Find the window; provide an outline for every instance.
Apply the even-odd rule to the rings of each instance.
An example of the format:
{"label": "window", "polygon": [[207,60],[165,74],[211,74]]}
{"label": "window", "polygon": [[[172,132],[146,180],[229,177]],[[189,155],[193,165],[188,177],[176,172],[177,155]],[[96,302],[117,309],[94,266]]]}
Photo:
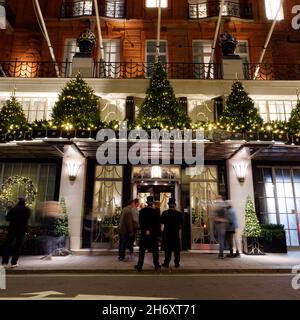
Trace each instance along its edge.
{"label": "window", "polygon": [[[40,202],[49,201],[55,200],[55,195],[56,175],[57,165],[54,163],[43,163],[8,162],[4,163],[0,163],[0,184],[2,185],[7,178],[11,176],[18,175],[24,176],[30,178],[33,182],[37,190],[37,194],[36,199],[32,207],[32,214],[30,220],[31,225],[41,222],[41,218],[36,210]],[[18,196],[26,194],[23,186],[20,186],[12,189],[13,195],[17,200]],[[5,208],[2,206],[0,206],[0,224],[4,223],[5,212]]]}
{"label": "window", "polygon": [[209,65],[212,48],[212,41],[208,40],[193,40],[192,47],[193,45],[193,55],[194,71],[194,75],[196,79],[208,79],[206,78],[213,79],[214,77],[214,65]]}
{"label": "window", "polygon": [[66,64],[65,72],[66,72],[65,76],[67,77],[71,77],[72,73],[72,63],[74,56],[77,53],[75,52],[79,52],[79,47],[77,46],[76,39],[70,38],[66,39],[65,38],[64,55],[64,61]]}
{"label": "window", "polygon": [[[265,0],[265,5],[266,15],[267,19],[272,20],[274,20],[277,12],[279,8],[281,1],[282,0]],[[277,20],[283,20],[284,18],[284,14],[282,6],[281,7],[280,11],[277,17]]]}
{"label": "window", "polygon": [[105,77],[116,78],[118,78],[120,73],[120,42],[119,38],[114,40],[104,40],[103,42],[104,50],[105,70]]}
{"label": "window", "polygon": [[[217,2],[213,1],[209,2],[209,0],[189,0],[189,18],[192,19],[199,19],[208,17],[217,16],[219,15],[219,6]],[[222,10],[222,15],[225,16],[241,17],[241,12],[240,1],[238,0],[232,0],[230,1],[225,1]]]}
{"label": "window", "polygon": [[[153,71],[153,67],[155,62],[156,46],[156,40],[147,40],[146,43],[146,54],[147,72],[147,76],[150,77]],[[159,53],[160,61],[164,64],[168,63],[167,62],[167,41],[163,40],[160,43]]]}
{"label": "window", "polygon": [[93,203],[93,220],[96,222],[93,226],[92,246],[95,247],[112,246],[117,241],[119,217],[122,206],[122,190],[123,168],[122,166],[97,166],[96,168],[94,188]]}
{"label": "window", "polygon": [[113,18],[124,18],[125,16],[125,0],[106,0],[105,3],[105,16]]}
{"label": "window", "polygon": [[76,0],[72,1],[68,0],[64,2],[62,6],[62,11],[61,16],[64,18],[70,18],[80,16],[89,16],[93,15],[93,0],[82,0],[84,1]]}
{"label": "window", "polygon": [[156,8],[160,6],[162,8],[167,8],[168,6],[168,0],[146,0],[146,7],[149,8]]}
{"label": "window", "polygon": [[264,223],[283,224],[286,232],[287,246],[299,246],[299,242],[300,236],[298,228],[300,220],[300,169],[295,167],[291,168],[279,167],[257,167],[255,171],[256,185],[256,191],[259,208]]}
{"label": "window", "polygon": [[270,100],[272,101],[255,101],[256,105],[259,110],[261,116],[265,122],[280,120],[283,121],[288,121],[290,117],[292,109],[296,105],[297,101],[274,101]]}

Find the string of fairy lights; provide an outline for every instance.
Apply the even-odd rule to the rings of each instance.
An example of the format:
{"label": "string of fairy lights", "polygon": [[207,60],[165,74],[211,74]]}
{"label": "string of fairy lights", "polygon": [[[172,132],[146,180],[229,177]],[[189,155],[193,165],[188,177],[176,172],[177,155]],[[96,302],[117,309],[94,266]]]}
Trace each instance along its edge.
{"label": "string of fairy lights", "polygon": [[[242,82],[238,80],[233,83],[231,91],[227,99],[223,114],[216,123],[210,121],[193,123],[176,97],[172,87],[167,77],[167,73],[159,60],[155,66],[145,98],[139,110],[136,120],[128,123],[128,129],[143,129],[147,130],[154,129],[170,130],[177,129],[183,130],[187,129],[196,130],[200,129],[207,131],[222,130],[228,132],[237,132],[241,133],[262,132],[274,134],[282,134],[286,133],[296,136],[300,134],[300,99],[292,112],[289,122],[275,121],[264,123],[253,101],[243,87]],[[25,132],[34,129],[56,129],[69,131],[78,129],[92,131],[101,128],[110,128],[116,131],[120,130],[120,123],[116,120],[105,122],[101,121],[99,106],[100,97],[96,96],[93,90],[79,74],[74,79],[70,80],[62,89],[52,111],[50,121],[42,120],[28,123],[20,102],[15,98],[15,90],[10,99],[6,101],[0,112],[0,134],[22,131]]]}

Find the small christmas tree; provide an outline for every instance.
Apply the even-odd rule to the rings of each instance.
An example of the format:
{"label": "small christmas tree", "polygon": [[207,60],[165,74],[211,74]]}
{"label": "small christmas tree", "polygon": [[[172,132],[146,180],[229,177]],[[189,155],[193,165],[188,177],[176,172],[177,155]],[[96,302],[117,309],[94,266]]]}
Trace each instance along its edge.
{"label": "small christmas tree", "polygon": [[296,105],[295,108],[293,108],[288,124],[288,130],[290,134],[299,136],[300,132],[300,102],[299,97]]}
{"label": "small christmas tree", "polygon": [[66,205],[65,200],[64,198],[61,198],[60,204],[61,210],[61,214],[57,219],[55,225],[55,232],[56,236],[67,236],[69,235],[68,222],[68,217]]}
{"label": "small christmas tree", "polygon": [[20,103],[20,101],[19,103],[14,95],[13,94],[10,99],[6,101],[0,112],[0,131],[4,132],[12,132],[16,130],[25,131],[28,127],[28,125],[25,114]]}
{"label": "small christmas tree", "polygon": [[98,103],[98,97],[94,93],[93,89],[83,80],[79,73],[74,80],[70,80],[62,90],[52,112],[52,117],[55,124],[62,127],[70,127],[70,125],[77,129],[91,129],[100,125],[100,113]]}
{"label": "small christmas tree", "polygon": [[137,119],[137,124],[146,129],[159,128],[168,128],[166,129],[175,128],[182,129],[190,126],[190,119],[176,97],[175,96],[172,86],[167,78],[167,74],[161,62],[159,61],[155,63],[153,74],[150,80],[150,85],[147,91],[146,97],[141,106]]}
{"label": "small christmas tree", "polygon": [[221,125],[225,127],[228,131],[229,130],[245,133],[243,132],[251,132],[256,131],[262,126],[263,122],[262,118],[259,115],[258,109],[254,106],[254,102],[248,95],[240,81],[237,81],[233,83],[231,92],[226,102],[226,106],[223,114],[220,120]]}
{"label": "small christmas tree", "polygon": [[247,237],[259,237],[261,234],[261,228],[258,220],[256,214],[255,208],[253,202],[250,197],[248,197],[246,202],[245,213],[245,219],[244,236]]}

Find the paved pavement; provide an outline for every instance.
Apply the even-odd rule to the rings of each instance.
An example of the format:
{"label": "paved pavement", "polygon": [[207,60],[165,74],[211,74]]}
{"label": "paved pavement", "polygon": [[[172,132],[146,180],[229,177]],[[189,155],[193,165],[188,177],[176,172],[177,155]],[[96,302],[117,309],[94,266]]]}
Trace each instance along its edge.
{"label": "paved pavement", "polygon": [[[171,262],[171,270],[162,269],[160,272],[187,273],[291,273],[293,268],[297,268],[300,273],[300,251],[290,251],[286,254],[269,254],[257,256],[249,256],[242,254],[240,258],[226,258],[223,260],[217,258],[217,253],[193,251],[190,251],[181,253],[181,263],[180,268],[175,268]],[[19,267],[12,269],[7,269],[7,273],[67,273],[72,272],[89,273],[93,272],[104,273],[135,273],[134,266],[137,262],[137,253],[134,257],[123,262],[118,261],[116,251],[95,251],[83,250],[65,257],[57,257],[25,256],[21,257],[19,261]],[[145,259],[144,267],[142,272],[153,272],[152,259],[152,255],[147,253]],[[163,262],[163,254],[161,254],[160,261]]]}

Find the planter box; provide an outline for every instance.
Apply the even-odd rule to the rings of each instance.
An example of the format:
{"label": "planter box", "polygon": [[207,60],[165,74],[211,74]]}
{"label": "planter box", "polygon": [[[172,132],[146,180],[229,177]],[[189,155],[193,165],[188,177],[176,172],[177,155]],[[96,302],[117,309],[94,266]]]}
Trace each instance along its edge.
{"label": "planter box", "polygon": [[248,255],[264,255],[264,246],[263,248],[264,239],[261,237],[244,237],[243,235],[242,239],[243,253],[247,254]]}
{"label": "planter box", "polygon": [[58,129],[48,129],[47,132],[47,137],[50,138],[56,138],[56,139],[60,137],[61,135],[61,131]]}
{"label": "planter box", "polygon": [[271,240],[264,239],[263,246],[264,246],[264,250],[265,252],[274,253],[287,253],[287,251],[286,238],[282,239],[274,238]]}
{"label": "planter box", "polygon": [[62,130],[62,138],[65,138],[70,139],[75,137],[75,130],[65,131],[67,130]]}
{"label": "planter box", "polygon": [[33,129],[32,136],[35,140],[36,138],[40,139],[44,139],[47,135],[47,133],[46,129]]}

